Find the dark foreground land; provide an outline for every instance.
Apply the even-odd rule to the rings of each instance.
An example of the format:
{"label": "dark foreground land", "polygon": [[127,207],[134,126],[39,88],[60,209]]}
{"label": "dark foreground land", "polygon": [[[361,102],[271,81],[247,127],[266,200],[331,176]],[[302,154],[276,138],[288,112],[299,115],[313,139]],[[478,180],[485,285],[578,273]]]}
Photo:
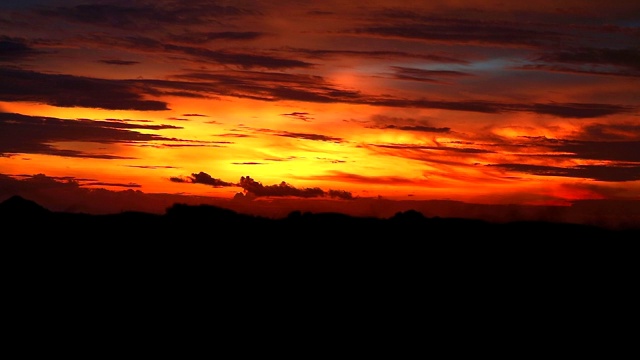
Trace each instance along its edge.
{"label": "dark foreground land", "polygon": [[421,242],[465,241],[484,242],[498,240],[508,240],[513,242],[548,241],[553,238],[559,242],[613,239],[635,241],[640,241],[640,224],[635,228],[613,229],[592,225],[535,221],[516,221],[500,223],[466,218],[429,218],[414,210],[399,212],[389,218],[356,217],[338,213],[313,213],[294,211],[284,218],[275,219],[238,213],[234,211],[210,205],[196,205],[174,204],[163,215],[140,212],[127,212],[105,215],[97,215],[82,213],[53,212],[30,200],[15,195],[0,204],[0,220],[5,238],[91,240],[108,240],[114,242],[126,240],[139,241],[176,241],[180,239],[187,242],[199,241],[220,242],[252,242],[256,241],[271,242],[288,241],[328,243],[341,242],[344,246],[348,243],[382,241],[399,244]]}
{"label": "dark foreground land", "polygon": [[[52,212],[26,199],[13,197],[0,204],[0,249],[8,288],[16,304],[24,301],[36,308],[44,302],[78,304],[101,300],[99,311],[126,308],[130,311],[154,308],[154,317],[168,309],[184,311],[210,309],[223,313],[228,309],[235,309],[231,314],[280,313],[295,309],[306,316],[317,313],[319,317],[362,311],[368,318],[382,310],[397,313],[410,309],[403,317],[410,319],[423,310],[447,318],[453,314],[493,314],[497,311],[537,316],[551,310],[564,313],[577,308],[576,316],[583,316],[586,304],[605,297],[613,304],[628,299],[637,282],[640,229],[615,230],[583,225],[542,222],[493,223],[477,220],[449,218],[428,218],[415,211],[400,212],[388,219],[360,218],[333,213],[317,214],[294,212],[284,219],[270,219],[245,215],[213,206],[174,205],[161,215],[131,212],[109,215]],[[144,300],[134,310],[129,306],[139,298]]]}
{"label": "dark foreground land", "polygon": [[345,286],[367,280],[394,282],[465,281],[474,278],[481,283],[495,277],[515,282],[542,274],[559,286],[568,286],[577,279],[612,282],[639,271],[640,228],[613,229],[579,224],[527,221],[500,223],[460,218],[429,218],[416,211],[399,212],[390,218],[353,217],[337,213],[310,213],[292,212],[286,218],[274,219],[242,214],[216,206],[174,204],[163,214],[129,212],[107,215],[53,212],[27,199],[13,196],[0,204],[0,251],[6,263],[15,263],[16,274],[30,273],[33,279],[63,270],[72,277],[87,276],[90,283],[95,275],[110,277],[115,273],[123,283],[143,283],[153,279],[172,279],[176,281],[253,281],[258,278],[268,282],[281,278],[304,282],[330,274],[333,280]]}

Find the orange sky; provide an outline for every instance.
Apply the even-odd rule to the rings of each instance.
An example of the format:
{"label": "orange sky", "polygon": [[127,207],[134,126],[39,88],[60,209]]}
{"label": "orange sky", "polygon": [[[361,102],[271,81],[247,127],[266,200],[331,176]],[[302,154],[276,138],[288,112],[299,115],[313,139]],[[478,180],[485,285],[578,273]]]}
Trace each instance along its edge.
{"label": "orange sky", "polygon": [[40,195],[58,190],[43,185],[42,179],[88,189],[205,196],[249,200],[275,198],[349,200],[364,198],[399,200],[453,200],[489,204],[569,204],[577,200],[640,200],[640,4],[636,1],[547,1],[525,2],[475,1],[208,1],[143,1],[21,0],[0,3],[0,194],[5,197],[27,189]]}

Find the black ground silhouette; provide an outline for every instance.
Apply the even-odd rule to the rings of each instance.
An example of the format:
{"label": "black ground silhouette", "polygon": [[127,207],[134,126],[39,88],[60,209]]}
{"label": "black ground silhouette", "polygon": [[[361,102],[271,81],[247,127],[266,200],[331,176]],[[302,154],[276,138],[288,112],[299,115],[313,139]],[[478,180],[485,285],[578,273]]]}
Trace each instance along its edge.
{"label": "black ground silhouette", "polygon": [[313,213],[293,212],[281,219],[256,217],[213,206],[174,204],[163,215],[135,212],[101,215],[50,211],[29,200],[17,196],[0,203],[1,251],[13,294],[38,292],[38,298],[49,298],[61,292],[86,295],[87,288],[98,298],[114,294],[127,299],[137,295],[147,299],[149,290],[158,298],[179,299],[185,307],[194,301],[225,301],[231,306],[241,305],[248,308],[274,300],[304,304],[305,299],[323,299],[339,307],[349,296],[365,303],[370,298],[391,299],[400,308],[408,301],[439,301],[442,306],[462,307],[489,302],[495,307],[505,298],[515,301],[521,297],[536,299],[542,294],[550,299],[569,294],[575,289],[608,289],[606,294],[619,294],[629,286],[629,279],[636,273],[640,229],[614,230],[591,226],[545,222],[494,223],[478,220],[451,218],[429,218],[416,211],[404,211],[385,219],[347,216],[339,213]]}
{"label": "black ground silhouette", "polygon": [[546,241],[553,239],[560,241],[573,241],[623,239],[633,240],[640,239],[640,228],[613,229],[592,225],[535,221],[516,221],[501,223],[462,218],[426,217],[414,210],[402,211],[389,218],[356,217],[339,213],[316,213],[293,211],[287,217],[275,219],[245,214],[211,205],[196,205],[174,204],[162,215],[140,212],[126,212],[104,215],[50,211],[30,200],[14,195],[0,204],[0,219],[5,233],[10,233],[17,237],[36,236],[43,238],[89,239],[95,238],[119,241],[130,239],[140,241],[156,241],[181,239],[219,241],[229,241],[240,239],[244,241],[275,241],[321,242],[332,243],[338,241],[345,243],[366,241],[407,242],[478,241],[507,240],[515,242]]}

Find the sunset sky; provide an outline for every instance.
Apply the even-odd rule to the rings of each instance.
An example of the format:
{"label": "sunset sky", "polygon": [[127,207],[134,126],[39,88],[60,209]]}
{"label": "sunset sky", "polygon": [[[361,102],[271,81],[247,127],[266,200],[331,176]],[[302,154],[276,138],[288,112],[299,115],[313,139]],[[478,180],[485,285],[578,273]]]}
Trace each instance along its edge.
{"label": "sunset sky", "polygon": [[564,205],[576,200],[640,200],[640,2],[620,0],[454,1],[338,1],[86,0],[3,0],[0,4],[0,176],[1,196],[27,188],[42,195],[64,187],[203,196],[241,200],[284,198],[336,200],[336,204],[362,198],[397,200],[455,200],[484,204]]}

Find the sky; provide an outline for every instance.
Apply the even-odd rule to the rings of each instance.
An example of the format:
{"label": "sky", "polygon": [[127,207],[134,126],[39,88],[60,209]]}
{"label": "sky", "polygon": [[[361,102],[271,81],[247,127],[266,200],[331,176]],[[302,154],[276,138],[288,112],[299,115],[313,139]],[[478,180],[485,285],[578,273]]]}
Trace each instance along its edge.
{"label": "sky", "polygon": [[24,193],[70,210],[89,194],[111,194],[92,205],[90,212],[133,209],[135,201],[112,203],[128,193],[133,200],[145,193],[175,199],[219,199],[232,202],[320,201],[338,211],[359,200],[412,201],[447,200],[481,204],[570,205],[578,201],[640,201],[640,2],[620,0],[457,1],[318,1],[104,0],[3,0],[0,4],[0,197]]}

